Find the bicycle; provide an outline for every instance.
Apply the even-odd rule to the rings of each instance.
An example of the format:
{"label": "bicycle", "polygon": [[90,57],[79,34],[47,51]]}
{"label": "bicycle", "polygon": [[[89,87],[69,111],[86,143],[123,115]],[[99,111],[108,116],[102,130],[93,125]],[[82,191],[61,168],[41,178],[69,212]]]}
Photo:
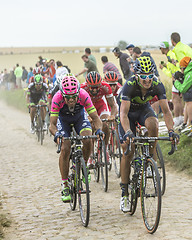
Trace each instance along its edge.
{"label": "bicycle", "polygon": [[[154,160],[149,153],[149,143],[154,142],[157,140],[161,140],[170,141],[169,137],[134,137],[134,142],[135,146],[134,157],[131,163],[131,175],[130,181],[128,187],[130,207],[129,215],[133,215],[136,210],[138,197],[140,197],[141,203],[141,208],[144,224],[148,232],[152,234],[157,230],[159,224],[161,212],[161,203],[162,199],[161,190],[160,178],[156,162]],[[170,155],[174,153],[175,150],[177,150],[176,145],[176,139],[174,143],[170,146],[172,146],[171,150],[168,154]],[[129,144],[129,149],[124,153],[127,154],[131,149],[131,144]],[[138,157],[141,161],[141,165],[138,167]],[[142,151],[139,150],[142,148]]]}
{"label": "bicycle", "polygon": [[[71,133],[71,137],[65,137],[62,139],[66,140],[70,140],[71,142],[71,147],[70,162],[71,164],[69,177],[68,178],[71,197],[70,206],[72,211],[76,210],[77,200],[77,195],[78,197],[79,207],[81,220],[84,227],[87,227],[89,223],[90,213],[90,194],[87,170],[83,156],[82,147],[83,146],[82,141],[83,139],[87,139],[91,138],[96,140],[97,136],[80,136],[76,134],[74,127],[72,127]],[[61,144],[62,138],[60,138],[57,153],[60,153],[61,149]]]}
{"label": "bicycle", "polygon": [[106,151],[106,147],[104,141],[100,138],[99,140],[98,138],[93,140],[92,156],[94,164],[93,165],[90,169],[93,169],[94,173],[95,181],[98,182],[99,182],[100,177],[100,173],[101,171],[102,185],[103,189],[106,193],[108,189],[108,167]]}
{"label": "bicycle", "polygon": [[41,108],[43,107],[47,107],[47,105],[42,105],[36,104],[38,105],[31,105],[31,108],[36,108],[36,112],[35,115],[34,120],[35,134],[36,132],[38,143],[40,140],[41,145],[43,145],[44,136],[43,123],[41,116]]}
{"label": "bicycle", "polygon": [[[114,124],[114,121],[110,121],[107,119],[102,119],[102,122],[105,121],[109,123],[109,126],[110,134],[108,146],[109,160],[109,171],[111,171],[112,167],[113,163],[114,165],[114,169],[116,174],[119,179],[120,175],[120,167],[122,154],[121,149],[119,137]],[[117,123],[117,118],[115,120]]]}
{"label": "bicycle", "polygon": [[[164,195],[166,187],[166,174],[164,161],[163,156],[159,143],[157,141],[156,147],[156,151],[157,157],[156,161],[158,169],[160,175],[161,189],[161,194]],[[147,136],[147,129],[143,126],[139,125],[141,124],[136,123],[136,136],[144,137]]]}

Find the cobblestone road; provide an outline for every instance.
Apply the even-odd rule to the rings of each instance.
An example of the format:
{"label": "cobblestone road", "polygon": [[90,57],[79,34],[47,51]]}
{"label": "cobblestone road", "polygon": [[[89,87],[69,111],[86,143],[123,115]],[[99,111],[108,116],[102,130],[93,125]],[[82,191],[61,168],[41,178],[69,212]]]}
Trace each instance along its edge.
{"label": "cobblestone road", "polygon": [[1,139],[0,150],[0,189],[3,196],[3,206],[10,214],[12,221],[11,227],[6,230],[6,239],[13,240],[37,240],[88,239],[154,239],[171,239],[192,239],[192,180],[184,175],[175,173],[171,170],[167,171],[167,187],[163,202],[161,220],[157,232],[153,235],[148,234],[142,221],[141,213],[139,204],[136,212],[133,217],[122,213],[119,209],[120,190],[119,181],[115,176],[114,171],[110,172],[109,183],[109,191],[105,194],[101,188],[101,184],[94,182],[93,177],[90,185],[91,191],[91,213],[90,222],[88,228],[84,228],[81,223],[78,209],[72,213],[68,204],[63,204],[60,199],[60,176],[58,166],[58,157],[52,138],[47,135],[43,146],[37,143],[35,136],[29,133],[29,115],[8,107],[0,102],[0,133]]}

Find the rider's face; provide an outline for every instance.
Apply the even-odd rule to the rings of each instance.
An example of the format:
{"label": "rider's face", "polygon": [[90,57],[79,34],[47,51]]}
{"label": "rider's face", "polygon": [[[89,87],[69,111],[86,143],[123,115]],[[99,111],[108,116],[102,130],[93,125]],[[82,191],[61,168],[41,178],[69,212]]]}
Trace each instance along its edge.
{"label": "rider's face", "polygon": [[139,75],[139,74],[137,75],[139,79],[139,83],[141,84],[143,88],[148,89],[151,87],[154,76],[154,74],[141,74]]}
{"label": "rider's face", "polygon": [[66,104],[70,107],[74,107],[77,102],[77,95],[70,95],[72,96],[68,95],[69,96],[65,97],[64,96]]}

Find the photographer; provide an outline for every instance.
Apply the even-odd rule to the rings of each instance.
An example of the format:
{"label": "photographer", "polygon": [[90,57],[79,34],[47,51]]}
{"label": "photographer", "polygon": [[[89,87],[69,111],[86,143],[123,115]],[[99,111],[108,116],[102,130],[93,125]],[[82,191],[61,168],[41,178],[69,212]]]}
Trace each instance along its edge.
{"label": "photographer", "polygon": [[[161,62],[159,66],[159,67],[168,77],[172,78],[173,74],[177,71],[180,71],[179,64],[174,53],[169,49],[169,43],[167,42],[161,42],[159,46],[162,54],[166,55],[168,62],[166,63],[165,64],[162,60]],[[183,121],[183,105],[181,95],[177,89],[176,89],[173,84],[172,89],[172,100],[174,107],[174,125],[175,127],[180,125]]]}
{"label": "photographer", "polygon": [[[190,129],[192,129],[192,62],[190,57],[185,57],[181,59],[180,63],[181,73],[183,73],[183,78],[181,74],[175,73],[175,77],[174,84],[175,88],[179,90],[182,93],[185,104],[186,109],[185,110],[188,116],[189,124],[188,124]],[[192,134],[191,135],[192,137]]]}

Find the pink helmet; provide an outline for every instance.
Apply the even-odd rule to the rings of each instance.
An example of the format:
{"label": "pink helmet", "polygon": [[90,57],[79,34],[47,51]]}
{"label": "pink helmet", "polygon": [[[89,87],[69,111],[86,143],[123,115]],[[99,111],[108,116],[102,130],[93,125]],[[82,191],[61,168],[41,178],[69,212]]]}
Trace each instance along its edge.
{"label": "pink helmet", "polygon": [[77,80],[73,74],[66,74],[62,80],[60,84],[60,89],[64,96],[65,95],[70,95],[77,94],[79,93],[80,85],[79,81]]}

